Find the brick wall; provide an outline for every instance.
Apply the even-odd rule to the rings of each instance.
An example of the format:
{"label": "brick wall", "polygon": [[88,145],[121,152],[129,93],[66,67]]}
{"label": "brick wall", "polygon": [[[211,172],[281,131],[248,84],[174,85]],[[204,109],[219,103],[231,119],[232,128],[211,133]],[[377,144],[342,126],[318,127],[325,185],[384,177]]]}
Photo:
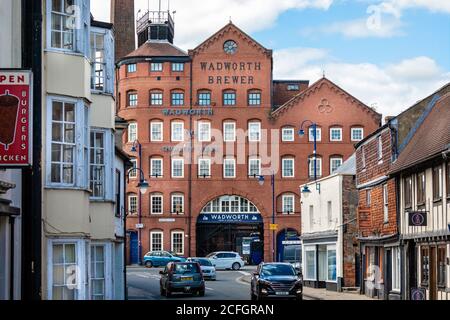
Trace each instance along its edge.
{"label": "brick wall", "polygon": [[114,25],[115,35],[115,57],[116,61],[121,58],[127,55],[135,50],[135,25],[134,0],[111,0],[111,21]]}
{"label": "brick wall", "polygon": [[[273,81],[273,106],[281,106],[292,98],[296,95],[308,88],[309,84],[307,81]],[[288,90],[288,85],[298,85],[300,90]]]}
{"label": "brick wall", "polygon": [[343,267],[344,287],[354,287],[356,282],[355,259],[355,255],[358,250],[357,242],[358,230],[357,218],[358,194],[356,187],[354,176],[343,176],[343,222],[345,225],[343,235]]}

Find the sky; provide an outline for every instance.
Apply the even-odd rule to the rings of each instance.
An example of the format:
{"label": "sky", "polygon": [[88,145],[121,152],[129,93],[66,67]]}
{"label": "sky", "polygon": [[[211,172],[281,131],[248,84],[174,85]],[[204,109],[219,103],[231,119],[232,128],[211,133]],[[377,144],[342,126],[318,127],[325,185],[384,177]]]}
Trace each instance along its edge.
{"label": "sky", "polygon": [[[161,0],[162,10],[175,11],[175,45],[186,50],[194,48],[229,22],[230,20],[264,46],[274,50],[274,79],[307,79],[312,83],[321,78],[324,72],[326,77],[385,116],[396,115],[450,81],[450,0],[208,0],[170,0]],[[96,20],[110,21],[110,0],[91,0],[91,10]],[[158,10],[159,0],[135,0],[135,11]]]}

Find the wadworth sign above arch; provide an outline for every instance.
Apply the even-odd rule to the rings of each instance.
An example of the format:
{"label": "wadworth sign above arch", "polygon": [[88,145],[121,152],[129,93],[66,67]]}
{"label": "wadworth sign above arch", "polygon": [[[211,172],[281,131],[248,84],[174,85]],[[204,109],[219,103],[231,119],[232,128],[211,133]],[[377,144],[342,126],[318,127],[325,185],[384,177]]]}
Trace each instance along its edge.
{"label": "wadworth sign above arch", "polygon": [[0,167],[17,167],[30,166],[32,163],[31,153],[32,147],[32,120],[31,94],[32,74],[30,71],[10,70],[0,70]]}

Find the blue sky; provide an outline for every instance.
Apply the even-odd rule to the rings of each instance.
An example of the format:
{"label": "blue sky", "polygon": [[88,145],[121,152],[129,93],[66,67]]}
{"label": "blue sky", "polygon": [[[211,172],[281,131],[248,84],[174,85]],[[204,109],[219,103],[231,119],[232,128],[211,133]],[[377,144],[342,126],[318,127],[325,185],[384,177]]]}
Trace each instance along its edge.
{"label": "blue sky", "polygon": [[[229,19],[263,45],[274,50],[274,77],[280,79],[305,79],[313,82],[319,79],[324,72],[328,78],[367,104],[374,107],[385,116],[397,114],[450,81],[450,0],[210,0],[170,0],[170,11],[176,10],[175,44],[185,50],[193,48],[228,23]],[[92,12],[97,20],[109,21],[109,0],[91,0]],[[158,0],[135,0],[135,11],[146,11],[150,2],[150,10],[157,10]],[[162,0],[163,9],[167,11],[167,0]]]}

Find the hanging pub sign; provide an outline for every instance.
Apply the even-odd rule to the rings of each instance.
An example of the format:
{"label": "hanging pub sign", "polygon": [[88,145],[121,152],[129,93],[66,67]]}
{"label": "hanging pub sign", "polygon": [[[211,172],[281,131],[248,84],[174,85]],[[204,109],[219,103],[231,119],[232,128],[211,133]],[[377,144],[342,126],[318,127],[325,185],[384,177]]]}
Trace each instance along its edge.
{"label": "hanging pub sign", "polygon": [[425,211],[413,211],[409,212],[409,226],[427,226],[427,212]]}
{"label": "hanging pub sign", "polygon": [[32,162],[31,152],[32,148],[32,111],[31,100],[32,72],[24,70],[0,70],[0,167],[19,167],[30,166]]}
{"label": "hanging pub sign", "polygon": [[421,301],[422,300],[426,300],[426,292],[424,288],[412,288],[411,291],[411,300]]}

